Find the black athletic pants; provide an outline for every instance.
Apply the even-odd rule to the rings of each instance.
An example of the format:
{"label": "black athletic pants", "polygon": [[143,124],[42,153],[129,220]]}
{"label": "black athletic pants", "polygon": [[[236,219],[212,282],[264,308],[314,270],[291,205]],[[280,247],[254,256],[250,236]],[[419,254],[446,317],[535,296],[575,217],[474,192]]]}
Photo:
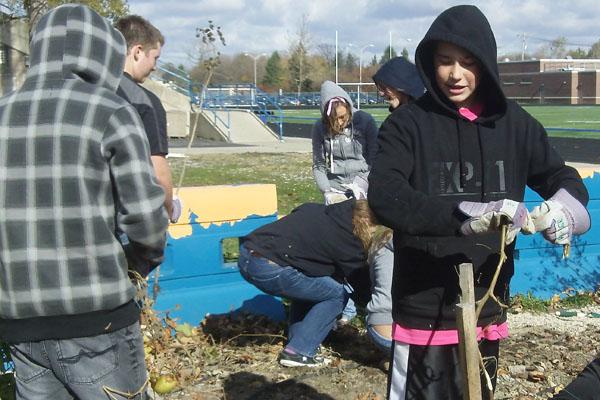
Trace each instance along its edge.
{"label": "black athletic pants", "polygon": [[[458,350],[458,345],[428,346],[412,345],[394,342],[392,353],[392,364],[389,369],[388,384],[388,400],[463,400],[463,380],[459,363]],[[483,340],[479,345],[488,373],[492,380],[494,389],[496,384],[496,374],[498,362],[499,340],[491,341]],[[488,399],[485,378],[482,373],[481,378],[483,399]]]}

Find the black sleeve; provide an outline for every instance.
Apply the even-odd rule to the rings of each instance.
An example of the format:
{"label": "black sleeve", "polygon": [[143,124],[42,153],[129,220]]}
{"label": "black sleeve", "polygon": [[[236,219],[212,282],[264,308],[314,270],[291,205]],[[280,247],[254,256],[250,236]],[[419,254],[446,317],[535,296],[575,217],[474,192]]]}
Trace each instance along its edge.
{"label": "black sleeve", "polygon": [[152,108],[147,111],[147,120],[142,118],[144,125],[146,129],[150,146],[151,155],[168,155],[168,145],[167,122],[166,112],[159,98],[154,93],[147,91],[148,96],[151,102]]}
{"label": "black sleeve", "polygon": [[412,135],[418,135],[417,125],[405,115],[398,118],[399,113],[395,113],[389,116],[383,124],[378,135],[378,152],[373,164],[369,177],[369,188],[368,195],[369,205],[381,223],[393,229],[413,235],[448,236],[457,235],[461,222],[456,212],[456,204],[426,194],[413,188],[410,183],[410,179],[413,172],[414,164],[415,142]]}
{"label": "black sleeve", "polygon": [[598,399],[598,390],[600,387],[600,358],[597,358],[585,367],[585,368],[573,382],[551,399],[554,400],[564,400],[587,399]]}

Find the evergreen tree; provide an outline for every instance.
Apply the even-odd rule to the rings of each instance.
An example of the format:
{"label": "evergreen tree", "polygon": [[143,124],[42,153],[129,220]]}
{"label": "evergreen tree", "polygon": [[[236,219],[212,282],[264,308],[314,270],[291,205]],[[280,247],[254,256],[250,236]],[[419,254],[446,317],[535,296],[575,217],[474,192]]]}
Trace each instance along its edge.
{"label": "evergreen tree", "polygon": [[403,48],[401,55],[405,60],[409,61],[409,54],[407,49],[405,48]]}
{"label": "evergreen tree", "polygon": [[358,58],[351,53],[348,53],[343,64],[345,69],[349,72],[357,68],[358,68],[359,61]]}
{"label": "evergreen tree", "polygon": [[[382,64],[383,64],[389,60],[390,60],[390,46],[388,45],[385,49],[380,59],[379,63]],[[397,56],[397,54],[394,48],[392,46],[391,51],[391,58],[393,58]]]}
{"label": "evergreen tree", "polygon": [[600,58],[600,40],[592,44],[592,46],[589,51],[587,55],[587,58],[592,58],[596,59]]}
{"label": "evergreen tree", "polygon": [[375,66],[378,65],[376,54],[375,56],[374,54],[370,64],[371,66]]}
{"label": "evergreen tree", "polygon": [[265,68],[265,74],[262,81],[262,85],[273,87],[279,87],[283,80],[283,69],[281,63],[281,58],[278,52],[274,51],[271,55],[267,61]]}
{"label": "evergreen tree", "polygon": [[569,56],[574,59],[583,59],[587,58],[588,54],[586,51],[578,47],[577,49],[568,51],[567,56]]}

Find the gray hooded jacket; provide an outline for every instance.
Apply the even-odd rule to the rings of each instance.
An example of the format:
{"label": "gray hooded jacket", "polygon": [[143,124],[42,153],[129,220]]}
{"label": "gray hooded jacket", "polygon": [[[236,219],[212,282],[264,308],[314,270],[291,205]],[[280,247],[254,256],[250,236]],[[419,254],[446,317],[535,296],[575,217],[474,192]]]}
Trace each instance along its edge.
{"label": "gray hooded jacket", "polygon": [[312,129],[313,171],[317,186],[323,194],[333,189],[343,192],[348,190],[342,184],[350,184],[356,176],[360,175],[366,179],[369,173],[372,162],[377,151],[377,135],[378,131],[375,121],[370,114],[353,108],[353,104],[347,92],[333,82],[325,81],[321,87],[321,113],[325,116],[327,103],[334,97],[341,97],[347,100],[352,109],[352,121],[342,134],[332,138],[326,128],[321,119],[315,123]]}
{"label": "gray hooded jacket", "polygon": [[31,65],[22,88],[0,99],[0,317],[1,325],[41,317],[74,316],[114,309],[130,303],[136,291],[128,276],[125,254],[115,234],[117,227],[127,235],[141,256],[154,263],[162,261],[167,217],[163,206],[164,192],[156,182],[149,161],[149,146],[136,111],[124,100],[116,95],[123,69],[126,47],[122,35],[103,18],[86,6],[70,4],[58,7],[46,14],[38,23],[31,41]]}

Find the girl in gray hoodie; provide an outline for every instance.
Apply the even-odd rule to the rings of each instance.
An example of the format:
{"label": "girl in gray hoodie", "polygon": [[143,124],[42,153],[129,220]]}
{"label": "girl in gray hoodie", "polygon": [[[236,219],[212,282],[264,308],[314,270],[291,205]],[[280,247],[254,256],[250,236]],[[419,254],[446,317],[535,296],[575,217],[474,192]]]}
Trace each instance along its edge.
{"label": "girl in gray hoodie", "polygon": [[[357,186],[357,182],[366,182],[377,148],[376,142],[378,130],[375,122],[372,116],[366,112],[354,109],[352,101],[347,92],[333,82],[325,81],[321,87],[321,108],[322,118],[313,125],[312,132],[313,162],[313,171],[316,183],[325,198],[325,203],[329,204],[344,200],[351,196],[360,197],[360,190]],[[364,199],[367,190],[363,190]]]}

